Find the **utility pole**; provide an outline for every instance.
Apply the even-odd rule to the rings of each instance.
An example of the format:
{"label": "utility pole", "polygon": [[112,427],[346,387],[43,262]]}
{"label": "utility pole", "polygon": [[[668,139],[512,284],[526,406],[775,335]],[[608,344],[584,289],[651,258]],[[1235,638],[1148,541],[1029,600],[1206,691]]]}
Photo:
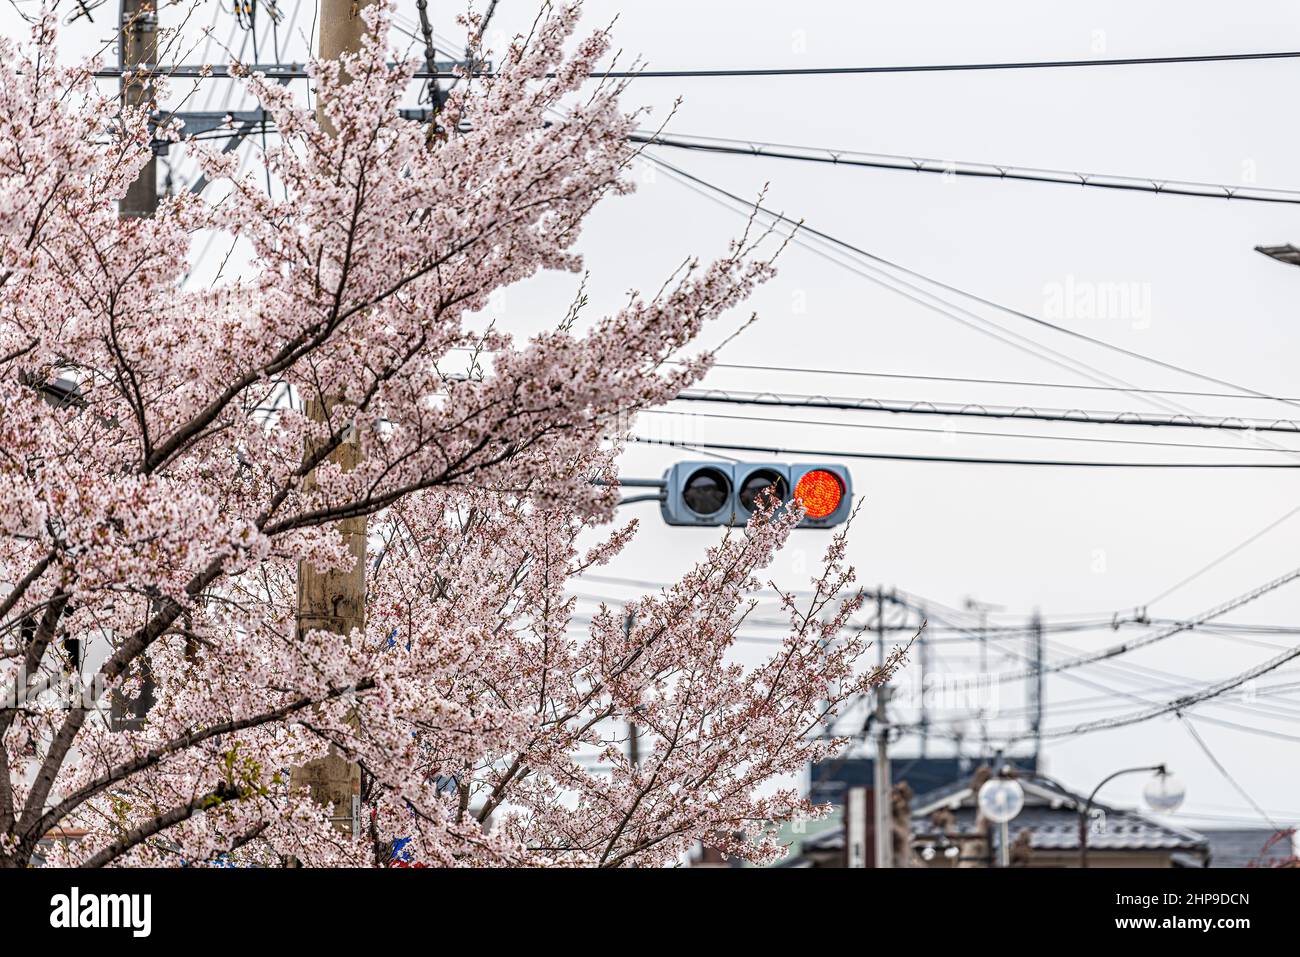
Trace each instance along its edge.
{"label": "utility pole", "polygon": [[[366,517],[339,520],[336,526],[355,561],[349,570],[320,572],[308,562],[298,563],[297,630],[300,635],[310,630],[324,630],[346,639],[352,630],[364,627],[366,531]],[[332,748],[329,754],[291,770],[291,787],[306,787],[314,801],[331,807],[335,826],[357,838],[360,833],[361,767]],[[320,0],[319,53],[322,59],[335,59],[341,54],[358,52],[366,28],[359,11],[374,0]],[[362,459],[361,441],[354,428],[350,437],[331,453],[327,460],[348,471],[356,467]],[[329,421],[333,397],[307,399],[304,412],[313,423]],[[310,489],[315,485],[315,472],[308,475],[305,486]],[[324,112],[318,101],[317,116],[324,126]]]}
{"label": "utility pole", "polygon": [[[988,615],[991,610],[1001,610],[1004,606],[979,601],[972,597],[968,597],[965,602],[966,609],[976,611],[979,616],[978,638],[979,642],[979,673],[977,687],[981,696],[985,693],[984,683],[987,679],[988,671],[987,651],[988,639]],[[982,753],[987,753],[989,747],[986,711],[981,706],[979,714]]]}
{"label": "utility pole", "polygon": [[866,854],[867,837],[866,826],[867,806],[870,801],[866,787],[856,786],[847,790],[844,812],[845,844],[845,867],[855,869],[867,867]]}
{"label": "utility pole", "polygon": [[[891,772],[888,750],[888,728],[886,712],[888,693],[888,683],[877,684],[874,720],[877,736],[877,752],[874,771],[874,803],[875,863],[876,868],[893,868],[892,821],[890,810]],[[876,623],[878,655],[878,666],[883,669],[886,660],[885,647],[884,603],[883,586],[879,586],[876,595],[877,614]]]}
{"label": "utility pole", "polygon": [[[150,107],[154,93],[151,77],[157,58],[157,18],[154,0],[121,0],[118,45],[122,107]],[[138,697],[127,696],[120,688],[113,688],[109,698],[109,729],[115,732],[142,729],[146,715],[155,701],[156,688],[146,655],[130,668],[142,681]],[[158,204],[156,159],[152,154],[119,202],[118,213],[120,219],[153,218]],[[126,71],[137,71],[137,75],[127,80]]]}
{"label": "utility pole", "polygon": [[[158,60],[156,0],[122,0],[120,11],[119,42],[119,66],[122,71],[122,100],[124,107],[151,106],[154,92],[151,76]],[[152,217],[157,210],[157,161],[152,155],[119,203],[119,215],[123,218]],[[127,79],[127,70],[139,71],[144,74]]]}
{"label": "utility pole", "polygon": [[[634,769],[639,766],[639,730],[634,720],[629,719],[627,723],[627,730],[629,745],[629,760],[631,765]],[[624,625],[625,637],[630,641],[631,630],[634,624],[635,616],[630,612],[626,612]],[[632,712],[635,714],[635,704]]]}
{"label": "utility pole", "polygon": [[924,760],[927,756],[929,725],[928,694],[927,678],[929,669],[929,650],[924,626],[927,619],[926,609],[922,606],[917,609],[920,619],[920,633],[918,638],[920,666],[920,685],[921,691],[919,729],[920,735],[919,756]]}
{"label": "utility pole", "polygon": [[1043,710],[1043,660],[1044,652],[1042,619],[1040,613],[1035,609],[1031,622],[1031,628],[1033,675],[1030,687],[1031,701],[1031,731],[1034,743],[1034,756],[1036,767],[1041,747],[1041,729]]}

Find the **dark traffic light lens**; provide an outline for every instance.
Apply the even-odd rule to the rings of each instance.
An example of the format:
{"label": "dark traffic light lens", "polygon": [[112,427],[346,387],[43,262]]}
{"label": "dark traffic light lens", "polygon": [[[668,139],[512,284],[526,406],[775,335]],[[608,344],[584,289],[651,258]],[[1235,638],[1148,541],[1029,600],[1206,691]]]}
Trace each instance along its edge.
{"label": "dark traffic light lens", "polygon": [[721,471],[711,468],[702,468],[690,474],[683,486],[682,499],[689,509],[700,515],[712,515],[722,509],[727,503],[730,493],[730,482]]}
{"label": "dark traffic light lens", "polygon": [[778,502],[784,502],[789,498],[787,483],[783,476],[772,470],[762,469],[751,473],[742,483],[739,496],[742,507],[752,512],[756,510],[762,493],[769,491],[774,494]]}

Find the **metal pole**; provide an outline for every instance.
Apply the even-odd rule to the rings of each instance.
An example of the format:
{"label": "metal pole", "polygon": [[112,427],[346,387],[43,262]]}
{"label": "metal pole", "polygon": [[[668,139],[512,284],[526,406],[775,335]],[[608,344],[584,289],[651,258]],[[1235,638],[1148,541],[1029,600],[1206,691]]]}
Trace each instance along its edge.
{"label": "metal pole", "polygon": [[1093,789],[1080,813],[1079,828],[1080,860],[1080,868],[1088,868],[1087,844],[1088,828],[1088,818],[1096,796],[1101,789],[1112,780],[1120,776],[1132,773],[1151,772],[1165,773],[1166,767],[1163,763],[1159,765],[1136,767],[1116,771],[1105,778]]}

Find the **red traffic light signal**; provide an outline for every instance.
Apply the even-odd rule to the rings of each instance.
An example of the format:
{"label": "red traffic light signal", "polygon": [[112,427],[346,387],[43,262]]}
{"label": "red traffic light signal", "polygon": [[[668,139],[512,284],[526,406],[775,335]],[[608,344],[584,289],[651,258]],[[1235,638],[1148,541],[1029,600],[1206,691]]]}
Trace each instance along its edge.
{"label": "red traffic light signal", "polygon": [[817,519],[824,519],[834,513],[843,499],[845,492],[844,485],[838,475],[825,469],[814,469],[803,474],[799,479],[794,492],[794,499],[802,505],[808,518]]}
{"label": "red traffic light signal", "polygon": [[844,522],[851,512],[852,485],[848,469],[841,465],[790,464],[763,462],[683,462],[673,466],[665,473],[660,501],[661,514],[667,524],[690,526],[744,525],[756,509],[763,493],[770,492],[781,502],[798,501],[805,512],[799,528],[829,528]]}

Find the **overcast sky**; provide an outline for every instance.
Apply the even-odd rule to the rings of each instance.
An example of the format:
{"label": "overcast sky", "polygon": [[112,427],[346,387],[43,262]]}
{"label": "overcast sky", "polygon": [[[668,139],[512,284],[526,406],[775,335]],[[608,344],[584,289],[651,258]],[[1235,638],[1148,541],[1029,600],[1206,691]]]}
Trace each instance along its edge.
{"label": "overcast sky", "polygon": [[[1294,396],[1300,271],[1254,253],[1254,245],[1300,241],[1296,207],[871,170],[657,149],[655,155],[747,198],[769,185],[768,206],[925,275],[1131,350],[1275,395]],[[862,579],[960,608],[969,596],[1000,606],[992,621],[1017,626],[1039,608],[1047,619],[1109,617],[1148,604],[1152,617],[1193,616],[1298,566],[1299,515],[1163,600],[1150,600],[1297,506],[1297,474],[1286,470],[1112,470],[850,461],[862,510],[849,551]],[[1292,117],[1296,60],[1022,71],[775,78],[638,79],[629,88],[627,106],[651,105],[654,123],[682,96],[671,132],[935,158],[1229,184],[1300,189],[1300,134]],[[801,67],[1074,59],[1300,50],[1300,20],[1290,2],[1131,4],[802,2],[587,2],[593,28],[617,16],[617,45],[652,69]],[[760,320],[723,351],[720,361],[870,372],[1079,383],[1089,380],[959,325],[797,245],[782,256],[779,275],[751,300]],[[1232,433],[783,410],[770,414],[836,423],[803,425],[645,416],[641,431],[675,426],[699,441],[909,454],[1117,461],[1300,461]],[[686,254],[717,255],[744,224],[741,217],[641,163],[637,194],[605,203],[583,236],[593,314],[616,307],[630,287],[653,290]],[[1097,697],[1112,688],[1158,703],[1266,660],[1300,636],[1190,634],[1046,681],[1047,729],[1140,709],[1139,700]],[[1191,710],[1198,731],[1243,789],[1281,825],[1300,823],[1300,698],[1268,691],[1300,673],[1293,663],[1256,682],[1253,693]],[[1084,792],[1117,768],[1166,761],[1188,784],[1188,811],[1227,823],[1264,823],[1173,718],[1045,744],[1047,772]],[[707,381],[718,388],[898,399],[1160,412],[1142,397],[1113,393],[719,369]],[[664,528],[653,505],[632,505],[644,528],[608,575],[663,583],[695,561],[718,531]],[[1146,388],[1227,391],[964,302],[981,316],[1103,373]],[[509,291],[491,310],[501,326],[522,333],[554,324],[575,291],[575,277],[543,277]],[[1295,625],[1300,603],[1298,583],[1224,616],[1229,622]],[[1182,396],[1173,401],[1200,414],[1300,418],[1295,407],[1254,400]],[[801,587],[828,535],[799,531],[773,572],[782,585]],[[1049,635],[1049,658],[1103,647],[1146,631],[1131,627]],[[700,457],[684,450],[631,446],[621,461],[624,476],[657,477],[672,462]],[[301,59],[313,4],[284,0],[283,58]],[[973,643],[934,643],[933,672],[962,673],[977,665]],[[69,50],[107,36],[116,12],[111,0],[69,31]],[[536,10],[533,0],[501,0],[493,33],[525,29]],[[1066,436],[1238,446],[1239,452],[1063,441]],[[1084,296],[1108,286],[1131,293],[1125,309],[1090,309]],[[1019,637],[988,656],[992,670],[1015,669],[1028,646]],[[1137,804],[1140,777],[1113,783],[1102,797]],[[232,36],[231,18],[208,3],[194,19]],[[450,16],[460,5],[431,3],[438,33],[459,37]],[[625,599],[632,588],[596,581],[583,594]],[[682,411],[758,416],[763,410],[681,404]],[[997,707],[1022,709],[1022,688],[1003,686]],[[939,429],[939,434],[846,427],[850,423]],[[741,310],[708,335],[718,342],[748,314]],[[1018,433],[1052,438],[965,436],[951,430]],[[1006,719],[990,725],[995,736],[1024,726]],[[935,728],[952,730],[956,712],[941,712]],[[916,753],[916,737],[898,742],[898,754]],[[748,633],[760,639],[778,634],[758,624]],[[416,5],[402,2],[401,15],[413,24]]]}

